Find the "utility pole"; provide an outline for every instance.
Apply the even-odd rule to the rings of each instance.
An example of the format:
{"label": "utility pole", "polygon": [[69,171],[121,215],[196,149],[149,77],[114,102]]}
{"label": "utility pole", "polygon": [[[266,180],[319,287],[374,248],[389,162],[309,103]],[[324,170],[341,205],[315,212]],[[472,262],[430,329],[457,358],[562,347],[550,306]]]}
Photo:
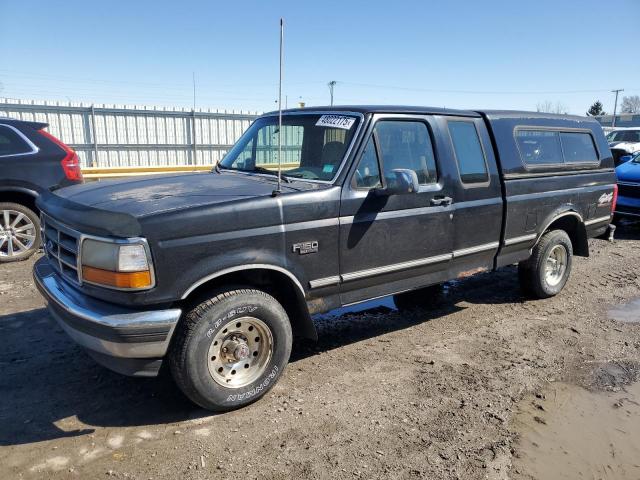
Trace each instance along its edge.
{"label": "utility pole", "polygon": [[335,80],[328,82],[328,84],[330,95],[330,105],[333,106],[334,102],[334,88],[337,83]]}
{"label": "utility pole", "polygon": [[192,122],[192,164],[196,166],[197,160],[197,155],[196,132],[196,89],[195,76],[195,72],[192,72],[193,88],[193,99]]}
{"label": "utility pole", "polygon": [[195,72],[192,72],[193,90],[193,109],[195,112],[196,106],[196,89]]}
{"label": "utility pole", "polygon": [[612,123],[612,127],[615,127],[615,123],[617,110],[617,105],[618,97],[619,93],[624,91],[624,89],[616,89],[612,90],[612,93],[615,93],[615,99],[613,116]]}

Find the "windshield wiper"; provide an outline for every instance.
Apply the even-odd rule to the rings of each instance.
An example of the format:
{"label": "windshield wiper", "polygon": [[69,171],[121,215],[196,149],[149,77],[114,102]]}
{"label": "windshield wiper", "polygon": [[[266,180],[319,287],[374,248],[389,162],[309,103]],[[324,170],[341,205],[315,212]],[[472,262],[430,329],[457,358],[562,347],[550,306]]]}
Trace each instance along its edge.
{"label": "windshield wiper", "polygon": [[[250,171],[261,173],[277,176],[278,174],[277,170],[275,171],[262,167],[256,166],[255,165],[253,170],[245,170],[250,172],[252,172]],[[281,175],[282,180],[286,182],[287,183],[291,183],[292,180],[286,176],[282,174]]]}

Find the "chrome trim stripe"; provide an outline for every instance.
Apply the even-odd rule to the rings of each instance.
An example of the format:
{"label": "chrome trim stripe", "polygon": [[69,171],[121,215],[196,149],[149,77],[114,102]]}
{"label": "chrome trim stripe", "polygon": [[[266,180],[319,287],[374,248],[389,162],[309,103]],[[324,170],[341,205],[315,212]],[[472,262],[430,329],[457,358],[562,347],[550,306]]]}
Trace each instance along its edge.
{"label": "chrome trim stripe", "polygon": [[536,233],[532,233],[532,234],[525,235],[517,237],[510,238],[504,240],[504,246],[508,246],[516,244],[528,242],[533,240],[537,238],[537,234]]}
{"label": "chrome trim stripe", "polygon": [[226,274],[238,271],[254,269],[262,269],[275,270],[288,276],[293,281],[304,297],[305,295],[305,291],[298,279],[290,272],[284,268],[273,265],[265,264],[248,264],[227,268],[202,278],[190,286],[181,297],[181,299],[185,299],[189,294],[199,286],[210,280]]}
{"label": "chrome trim stripe", "polygon": [[329,286],[336,285],[340,283],[340,276],[333,276],[309,281],[309,285],[311,289],[324,287]]}
{"label": "chrome trim stripe", "polygon": [[562,171],[536,172],[531,171],[523,173],[507,173],[502,175],[505,180],[521,180],[529,178],[552,177],[558,176],[579,175],[603,173],[614,173],[614,169],[610,168],[593,169],[586,168],[578,170]]}
{"label": "chrome trim stripe", "polygon": [[453,259],[457,258],[494,249],[499,247],[499,242],[493,242],[485,244],[479,245],[472,247],[456,250],[453,253]]}
{"label": "chrome trim stripe", "polygon": [[588,220],[583,223],[587,226],[588,226],[600,223],[607,221],[608,222],[610,221],[611,217],[610,215],[606,216],[600,217],[594,219]]}
{"label": "chrome trim stripe", "polygon": [[452,253],[441,255],[399,263],[348,273],[341,275],[342,282],[351,281],[387,273],[414,268],[421,266],[448,261],[452,259]]}

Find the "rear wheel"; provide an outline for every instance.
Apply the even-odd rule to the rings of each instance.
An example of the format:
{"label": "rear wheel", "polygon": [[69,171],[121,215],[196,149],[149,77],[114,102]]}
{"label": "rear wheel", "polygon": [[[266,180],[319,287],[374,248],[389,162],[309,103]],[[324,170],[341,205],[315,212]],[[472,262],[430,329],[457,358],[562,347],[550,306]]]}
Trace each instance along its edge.
{"label": "rear wheel", "polygon": [[538,298],[546,298],[557,295],[564,287],[570,275],[572,264],[573,253],[571,240],[564,230],[554,230],[544,234],[533,250],[531,257],[527,260],[519,263],[519,277],[522,289],[528,295]]}
{"label": "rear wheel", "polygon": [[0,203],[0,263],[24,260],[28,258],[35,253],[40,246],[41,241],[40,224],[38,216],[34,211],[22,205],[15,203]]}
{"label": "rear wheel", "polygon": [[209,410],[224,411],[234,409],[249,404],[264,395],[279,379],[288,361],[292,343],[292,332],[288,317],[282,306],[271,296],[262,291],[250,289],[237,289],[221,293],[201,303],[187,313],[179,325],[169,356],[171,372],[180,389],[195,403]]}

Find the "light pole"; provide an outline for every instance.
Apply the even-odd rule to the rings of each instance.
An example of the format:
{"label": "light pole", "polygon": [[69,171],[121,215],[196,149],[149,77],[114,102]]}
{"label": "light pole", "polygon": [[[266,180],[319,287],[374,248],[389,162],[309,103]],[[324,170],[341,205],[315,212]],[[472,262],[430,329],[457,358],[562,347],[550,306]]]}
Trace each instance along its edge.
{"label": "light pole", "polygon": [[615,123],[617,110],[617,103],[619,92],[623,92],[625,90],[623,89],[616,89],[612,90],[612,93],[615,93],[615,99],[613,116],[612,121],[612,127],[615,127]]}
{"label": "light pole", "polygon": [[335,81],[330,81],[328,84],[330,95],[330,105],[333,106],[334,102],[334,88],[337,82],[334,80]]}

